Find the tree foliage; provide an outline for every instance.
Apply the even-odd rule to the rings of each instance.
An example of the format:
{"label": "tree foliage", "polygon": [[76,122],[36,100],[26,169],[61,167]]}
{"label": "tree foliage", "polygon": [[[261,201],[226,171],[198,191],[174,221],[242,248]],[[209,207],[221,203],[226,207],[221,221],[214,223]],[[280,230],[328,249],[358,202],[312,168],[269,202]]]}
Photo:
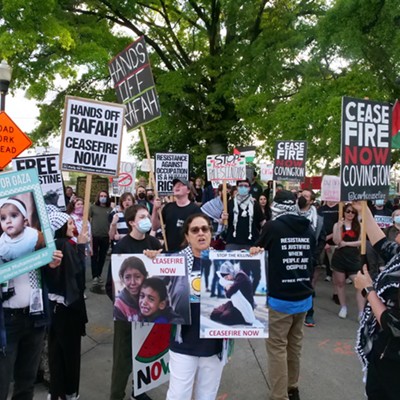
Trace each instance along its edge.
{"label": "tree foliage", "polygon": [[[234,145],[246,145],[260,139],[259,155],[271,155],[275,139],[296,139],[308,141],[310,166],[318,166],[327,172],[337,167],[334,162],[339,153],[341,96],[345,95],[391,101],[398,96],[399,49],[400,3],[395,0],[234,0],[40,0],[0,0],[0,55],[14,66],[13,88],[24,87],[31,97],[42,102],[49,93],[53,94],[52,102],[40,104],[40,126],[31,134],[36,141],[45,141],[50,134],[59,133],[65,94],[109,101],[116,101],[106,64],[137,37],[145,35],[162,111],[162,118],[145,126],[151,152],[161,151],[190,152],[197,168],[202,169],[206,154],[231,151]],[[142,144],[138,143],[133,150],[143,155]]]}

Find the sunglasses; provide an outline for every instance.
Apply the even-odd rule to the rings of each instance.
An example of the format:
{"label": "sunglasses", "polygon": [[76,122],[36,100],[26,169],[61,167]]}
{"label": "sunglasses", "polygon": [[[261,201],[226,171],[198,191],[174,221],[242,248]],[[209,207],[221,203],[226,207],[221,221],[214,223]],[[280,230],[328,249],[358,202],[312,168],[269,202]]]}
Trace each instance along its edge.
{"label": "sunglasses", "polygon": [[210,226],[206,225],[198,227],[198,226],[190,228],[189,231],[194,234],[196,234],[200,232],[200,230],[204,233],[206,233],[210,232],[211,229]]}
{"label": "sunglasses", "polygon": [[350,214],[354,214],[355,216],[356,212],[351,210],[346,210],[345,213]]}

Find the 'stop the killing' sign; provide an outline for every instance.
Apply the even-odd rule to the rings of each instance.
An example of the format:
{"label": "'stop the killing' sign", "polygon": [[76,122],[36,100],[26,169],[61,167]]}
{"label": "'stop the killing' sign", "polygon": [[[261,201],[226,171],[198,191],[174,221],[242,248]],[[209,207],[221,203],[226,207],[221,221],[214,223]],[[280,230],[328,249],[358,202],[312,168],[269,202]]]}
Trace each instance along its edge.
{"label": "'stop the killing' sign", "polygon": [[390,183],[390,157],[391,135],[391,110],[389,104],[366,100],[343,97],[342,104],[341,169],[341,201],[369,200],[384,199],[388,194]]}
{"label": "'stop the killing' sign", "polygon": [[141,37],[130,45],[110,61],[109,66],[109,71],[115,87],[118,101],[126,105],[125,121],[129,132],[139,126],[149,122],[160,117],[161,113],[150,64],[145,44],[144,38]]}

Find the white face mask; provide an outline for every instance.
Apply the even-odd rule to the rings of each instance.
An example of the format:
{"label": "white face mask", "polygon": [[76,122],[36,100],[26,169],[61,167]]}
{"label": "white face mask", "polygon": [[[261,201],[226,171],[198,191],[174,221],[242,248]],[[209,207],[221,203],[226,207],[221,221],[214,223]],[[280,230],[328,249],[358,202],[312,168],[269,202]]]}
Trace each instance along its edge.
{"label": "white face mask", "polygon": [[400,215],[398,215],[393,218],[395,224],[400,224]]}
{"label": "white face mask", "polygon": [[146,233],[150,231],[152,226],[150,219],[146,217],[147,218],[143,218],[145,219],[140,220],[137,226],[138,231],[142,233]]}

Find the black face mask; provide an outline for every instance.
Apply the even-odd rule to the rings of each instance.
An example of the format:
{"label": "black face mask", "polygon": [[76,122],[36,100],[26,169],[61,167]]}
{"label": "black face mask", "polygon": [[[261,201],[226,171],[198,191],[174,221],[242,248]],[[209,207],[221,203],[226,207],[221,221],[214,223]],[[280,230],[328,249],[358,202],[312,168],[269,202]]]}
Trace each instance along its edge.
{"label": "black face mask", "polygon": [[300,196],[298,199],[298,206],[301,210],[302,209],[307,205],[307,201],[305,197],[304,196]]}
{"label": "black face mask", "polygon": [[154,195],[148,195],[147,197],[147,201],[148,200],[150,201],[154,199]]}
{"label": "black face mask", "polygon": [[146,196],[145,193],[139,193],[138,196],[138,198],[142,200],[145,199]]}

